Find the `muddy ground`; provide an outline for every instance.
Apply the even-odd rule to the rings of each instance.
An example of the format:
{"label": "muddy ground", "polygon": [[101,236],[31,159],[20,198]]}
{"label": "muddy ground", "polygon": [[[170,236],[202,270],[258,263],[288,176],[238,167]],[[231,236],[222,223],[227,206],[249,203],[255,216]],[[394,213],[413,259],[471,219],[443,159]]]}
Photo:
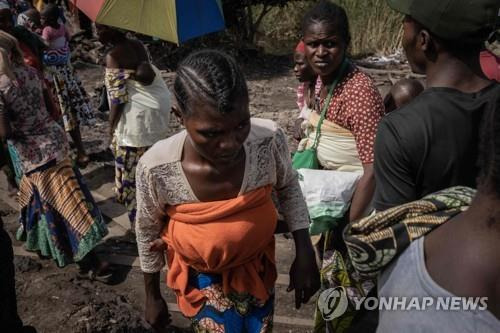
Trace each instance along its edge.
{"label": "muddy ground", "polygon": [[[105,241],[98,249],[102,256],[122,255],[131,258],[129,263],[119,266],[120,276],[113,286],[77,279],[75,264],[59,269],[52,261],[29,256],[22,251],[22,243],[14,241],[17,255],[15,261],[19,313],[25,323],[35,326],[41,333],[140,332],[152,332],[143,319],[144,291],[140,269],[131,262],[138,253],[130,237],[121,235],[126,231],[126,227],[115,222],[126,210],[114,207],[115,214],[106,212],[110,225],[120,231]],[[251,99],[250,107],[252,115],[275,120],[290,134],[297,112],[295,89],[297,84],[288,58],[258,57],[239,60],[247,76]],[[112,157],[107,149],[109,142],[107,135],[106,113],[96,112],[99,121],[95,127],[82,129],[84,141],[93,161],[83,172],[90,188],[97,195],[96,200],[103,208],[113,205],[112,185],[113,179],[113,166]],[[314,309],[313,301],[298,311],[294,309],[292,295],[285,292],[286,282],[277,283],[276,317],[275,332],[310,332]],[[102,85],[103,69],[98,66],[77,62],[78,73],[94,102],[97,102],[97,89]],[[408,75],[407,66],[394,63],[390,68],[369,69],[383,95],[392,80]],[[17,228],[17,212],[11,198],[7,198],[5,182],[2,178],[0,197],[0,212],[12,236]],[[278,272],[286,277],[292,258],[294,242],[279,235],[277,239]],[[172,306],[173,323],[179,327],[187,328],[189,324]],[[168,303],[175,303],[174,296],[163,286],[164,293]],[[179,130],[179,125],[172,119],[172,132]],[[382,67],[365,60],[363,66]],[[166,82],[171,81],[171,74],[165,73]],[[296,146],[290,136],[290,147]]]}

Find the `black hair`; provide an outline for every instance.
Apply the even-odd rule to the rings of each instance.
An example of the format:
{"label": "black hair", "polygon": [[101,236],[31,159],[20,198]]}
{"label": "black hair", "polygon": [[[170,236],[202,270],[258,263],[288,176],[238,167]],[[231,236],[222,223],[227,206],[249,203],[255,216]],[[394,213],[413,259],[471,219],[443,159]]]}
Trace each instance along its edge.
{"label": "black hair", "polygon": [[314,24],[322,23],[331,27],[340,34],[347,46],[351,40],[348,17],[344,8],[330,1],[322,0],[307,12],[303,18],[302,23],[302,32],[304,36],[309,27]]}
{"label": "black hair", "polygon": [[243,97],[248,99],[248,91],[246,81],[242,72],[233,58],[220,51],[214,50],[203,50],[192,53],[181,62],[176,72],[176,77],[174,83],[174,93],[181,112],[187,115],[190,113],[189,106],[189,102],[193,100],[200,100],[210,102],[217,106],[218,110],[223,113],[231,111],[237,98]]}
{"label": "black hair", "polygon": [[480,170],[478,180],[478,187],[493,191],[496,196],[500,197],[500,135],[497,133],[500,133],[500,94],[498,94],[494,97],[495,103],[490,103],[490,109],[485,111],[482,122],[481,131],[481,136],[479,148],[478,166]]}
{"label": "black hair", "polygon": [[60,16],[60,11],[59,7],[55,4],[51,3],[47,4],[43,10],[42,9],[41,15],[47,17],[47,18],[56,19]]}

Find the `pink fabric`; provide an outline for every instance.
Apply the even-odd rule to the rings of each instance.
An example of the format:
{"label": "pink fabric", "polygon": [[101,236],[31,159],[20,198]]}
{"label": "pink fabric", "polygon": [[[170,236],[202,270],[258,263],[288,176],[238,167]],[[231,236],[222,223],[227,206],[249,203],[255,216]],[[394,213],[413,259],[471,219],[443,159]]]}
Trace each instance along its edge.
{"label": "pink fabric", "polygon": [[[300,111],[302,111],[303,108],[305,103],[304,95],[305,89],[305,85],[309,83],[308,82],[302,83],[297,87],[297,104]],[[321,79],[318,75],[317,80],[315,86],[315,96],[319,96],[320,90],[321,92],[322,83]]]}
{"label": "pink fabric", "polygon": [[44,27],[42,33],[42,38],[48,41],[51,41],[57,38],[61,37],[66,36],[66,30],[64,25],[60,24],[59,28],[55,29],[49,26]]}
{"label": "pink fabric", "polygon": [[500,82],[500,58],[497,57],[492,53],[486,50],[480,53],[480,62],[483,73],[490,79],[495,81]]}
{"label": "pink fabric", "polygon": [[85,14],[93,21],[95,22],[100,11],[104,4],[106,0],[71,0],[71,2]]}

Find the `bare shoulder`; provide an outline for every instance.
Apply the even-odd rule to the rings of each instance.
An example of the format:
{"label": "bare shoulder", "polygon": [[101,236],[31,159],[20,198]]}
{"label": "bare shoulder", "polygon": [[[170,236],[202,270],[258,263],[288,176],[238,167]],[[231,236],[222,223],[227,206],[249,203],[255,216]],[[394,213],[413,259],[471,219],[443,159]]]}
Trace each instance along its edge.
{"label": "bare shoulder", "polygon": [[121,58],[125,54],[125,50],[120,46],[116,46],[107,53],[105,59],[107,68],[120,68]]}
{"label": "bare shoulder", "polygon": [[127,42],[119,44],[115,46],[107,53],[106,58],[106,67],[111,68],[122,68],[131,69],[135,70],[140,63],[148,60],[147,53],[145,48],[143,44],[139,40],[129,39]]}

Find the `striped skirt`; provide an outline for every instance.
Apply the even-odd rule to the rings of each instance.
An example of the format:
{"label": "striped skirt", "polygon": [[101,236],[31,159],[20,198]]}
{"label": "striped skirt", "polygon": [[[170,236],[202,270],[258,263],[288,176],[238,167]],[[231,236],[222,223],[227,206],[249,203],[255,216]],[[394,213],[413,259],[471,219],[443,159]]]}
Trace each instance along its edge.
{"label": "striped skirt", "polygon": [[25,241],[26,250],[35,251],[43,256],[53,258],[57,263],[59,267],[82,260],[98,243],[107,233],[107,227],[98,208],[85,184],[78,169],[73,167],[68,159],[60,163],[50,162],[43,166],[24,175],[19,186],[19,201],[21,208],[21,221],[22,225],[17,234],[17,240]]}

